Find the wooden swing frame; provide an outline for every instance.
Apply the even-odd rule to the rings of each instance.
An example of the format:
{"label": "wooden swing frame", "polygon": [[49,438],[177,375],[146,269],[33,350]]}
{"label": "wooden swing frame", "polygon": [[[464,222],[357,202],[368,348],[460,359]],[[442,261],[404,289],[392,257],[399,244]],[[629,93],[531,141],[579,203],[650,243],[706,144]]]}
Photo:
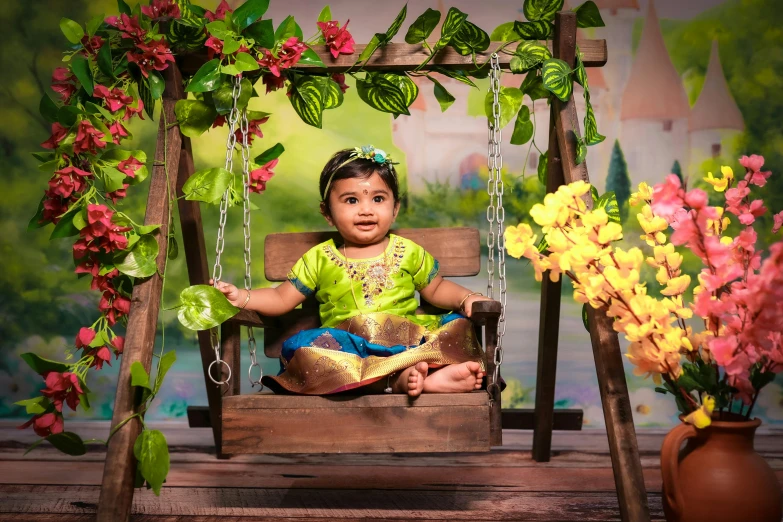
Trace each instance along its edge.
{"label": "wooden swing frame", "polygon": [[[164,121],[175,122],[174,108],[177,101],[185,98],[180,70],[193,73],[207,58],[200,55],[185,55],[165,71],[166,86],[161,103],[166,118],[161,118],[144,224],[160,225],[157,237],[159,245],[158,273],[134,287],[123,356],[119,373],[111,429],[137,412],[138,390],[131,386],[131,365],[138,360],[149,373],[162,294],[162,272],[167,253],[170,212],[169,193],[182,194],[182,186],[194,170],[190,140],[181,134],[178,126],[165,127]],[[588,320],[622,521],[649,522],[649,510],[618,337],[604,311],[588,308]],[[561,282],[553,283],[545,276],[542,284],[534,426],[533,456],[536,461],[549,461],[554,419],[554,395],[559,327]],[[139,419],[132,419],[119,429],[109,441],[98,508],[98,520],[102,522],[126,521],[130,519],[136,470],[133,445],[142,428]],[[581,179],[589,182],[586,163],[576,165],[576,136],[580,135],[574,98],[567,102],[553,101],[550,110],[547,192],[555,192],[560,185]],[[178,203],[186,261],[191,284],[206,284],[209,277],[204,236],[199,205],[181,198]],[[375,53],[365,66],[365,70],[412,71],[428,56],[420,45],[390,44]],[[208,380],[208,367],[214,358],[209,331],[199,331],[198,337],[206,380],[210,422],[215,434],[217,452],[221,454],[221,389]],[[575,13],[569,11],[556,14],[552,54],[574,67],[577,29]],[[606,63],[607,53],[605,40],[581,40],[579,46],[586,67],[600,67]],[[472,59],[447,48],[438,53],[428,65],[456,69],[469,67]],[[334,60],[325,49],[319,53],[329,72],[344,72],[353,66],[354,56],[341,56]],[[238,324],[223,328],[231,344],[238,345]],[[503,43],[492,42],[489,49],[479,56],[485,59]],[[495,428],[499,428],[500,416],[498,400],[497,411],[490,415]],[[508,69],[510,57],[501,53],[500,67]],[[357,44],[355,52],[360,53],[365,46]],[[593,201],[586,197],[588,209]],[[393,395],[381,398],[394,401]],[[241,376],[234,374],[234,384]]]}

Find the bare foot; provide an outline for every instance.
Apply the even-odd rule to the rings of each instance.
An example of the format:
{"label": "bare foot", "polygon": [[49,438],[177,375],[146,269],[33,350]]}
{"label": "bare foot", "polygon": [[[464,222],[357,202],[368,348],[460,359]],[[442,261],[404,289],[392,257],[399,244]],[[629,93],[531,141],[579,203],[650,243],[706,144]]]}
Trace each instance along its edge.
{"label": "bare foot", "polygon": [[425,362],[421,362],[402,371],[398,376],[392,387],[393,393],[405,393],[412,397],[416,397],[422,393],[424,387],[424,383],[428,373],[428,364]]}
{"label": "bare foot", "polygon": [[482,388],[481,387],[484,374],[479,363],[474,361],[469,361],[464,363],[448,365],[437,371],[427,376],[424,382],[423,391],[429,393],[451,393],[468,392]]}

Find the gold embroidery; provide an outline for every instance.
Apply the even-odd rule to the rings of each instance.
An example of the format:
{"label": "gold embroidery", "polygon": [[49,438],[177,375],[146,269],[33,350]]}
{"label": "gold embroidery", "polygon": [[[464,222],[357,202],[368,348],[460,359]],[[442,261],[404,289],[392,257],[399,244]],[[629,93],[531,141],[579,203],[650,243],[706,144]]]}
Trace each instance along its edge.
{"label": "gold embroidery", "polygon": [[313,347],[339,351],[342,349],[340,345],[336,340],[329,332],[325,332],[314,340],[312,341],[311,346]]}

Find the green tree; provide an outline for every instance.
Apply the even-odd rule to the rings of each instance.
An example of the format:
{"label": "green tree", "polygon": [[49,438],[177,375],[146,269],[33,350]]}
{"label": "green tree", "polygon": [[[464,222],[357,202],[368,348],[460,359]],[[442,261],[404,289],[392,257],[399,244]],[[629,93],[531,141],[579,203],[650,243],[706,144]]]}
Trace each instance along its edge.
{"label": "green tree", "polygon": [[615,140],[612,152],[606,184],[606,191],[614,191],[620,211],[622,221],[625,222],[628,215],[628,202],[631,192],[631,181],[628,172],[627,164],[618,140]]}
{"label": "green tree", "polygon": [[684,185],[685,183],[682,172],[681,166],[678,160],[675,160],[675,161],[671,170],[671,173],[676,174],[680,180],[680,182]]}

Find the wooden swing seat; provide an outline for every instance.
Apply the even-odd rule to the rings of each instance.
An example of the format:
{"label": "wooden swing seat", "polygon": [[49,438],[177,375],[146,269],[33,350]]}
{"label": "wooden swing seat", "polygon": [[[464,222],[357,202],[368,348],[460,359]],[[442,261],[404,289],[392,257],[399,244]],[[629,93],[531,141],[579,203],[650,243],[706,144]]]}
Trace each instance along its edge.
{"label": "wooden swing seat", "polygon": [[[222,398],[221,447],[218,455],[272,453],[367,453],[489,451],[491,445],[500,445],[499,408],[492,408],[487,391],[453,394],[424,394],[414,400],[403,394],[313,396],[278,395],[268,392],[239,396],[239,381],[245,374],[240,368],[240,325],[265,328],[264,351],[268,357],[279,358],[283,341],[300,330],[320,327],[317,303],[309,299],[298,309],[279,317],[266,317],[250,311],[243,311],[222,326],[223,359],[231,366],[232,378]],[[478,275],[480,268],[480,232],[474,228],[455,228],[403,229],[394,232],[421,245],[440,261],[440,275],[451,277]],[[291,266],[310,248],[330,238],[339,238],[336,232],[269,234],[264,246],[265,276],[269,281],[285,281]],[[490,379],[493,365],[500,305],[496,300],[475,303],[472,313],[478,337],[482,338],[482,326],[486,326],[485,350]],[[438,313],[437,309],[422,302],[421,313]],[[497,422],[490,422],[491,410],[496,410]],[[496,434],[489,427],[497,425]]]}

